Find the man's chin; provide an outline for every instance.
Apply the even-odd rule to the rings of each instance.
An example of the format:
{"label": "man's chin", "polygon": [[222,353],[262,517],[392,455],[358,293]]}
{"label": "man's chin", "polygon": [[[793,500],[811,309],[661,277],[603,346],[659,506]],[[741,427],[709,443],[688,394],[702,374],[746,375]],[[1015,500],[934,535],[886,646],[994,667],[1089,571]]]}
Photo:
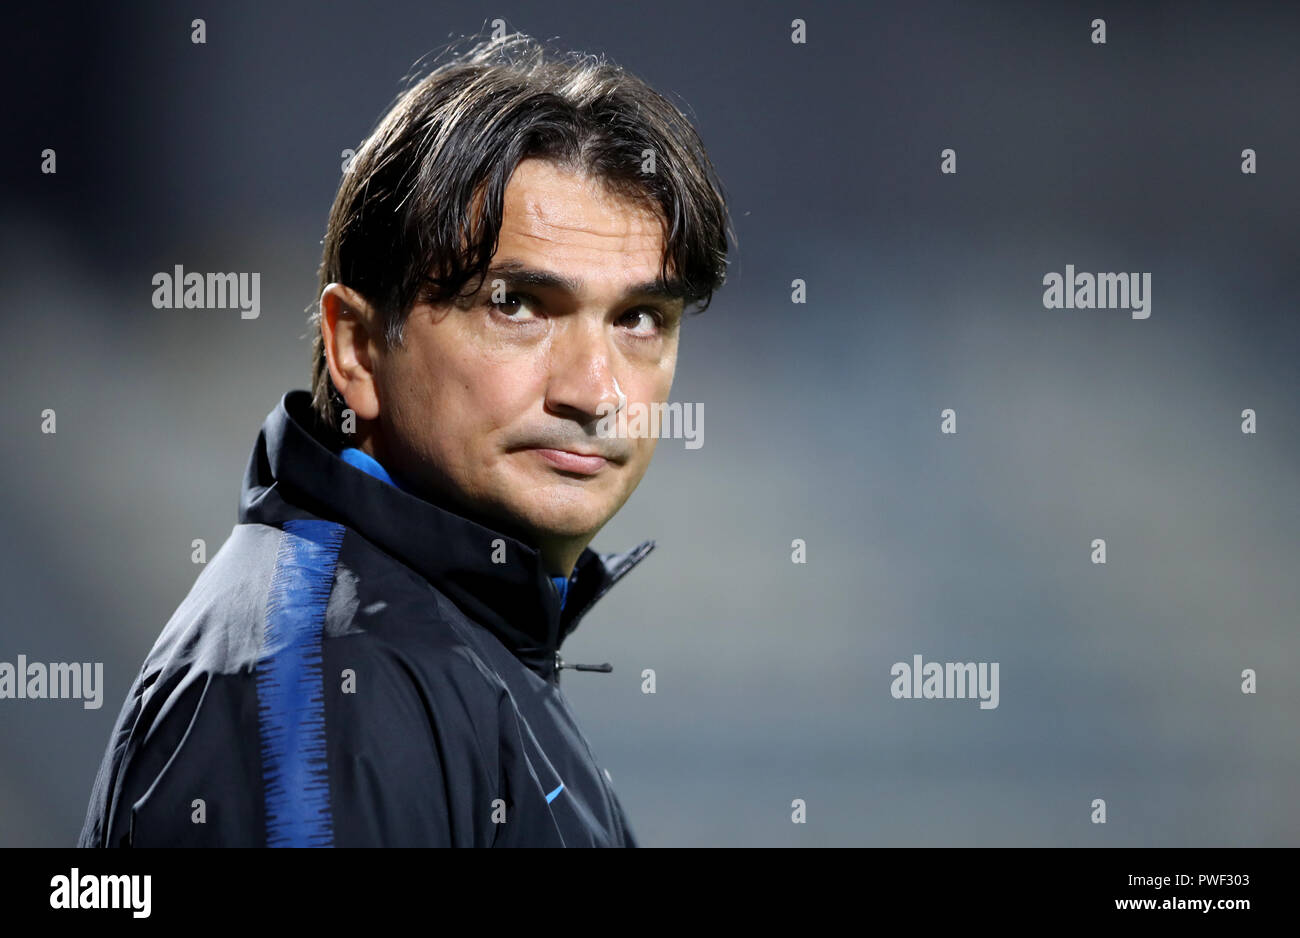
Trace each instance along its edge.
{"label": "man's chin", "polygon": [[533,489],[528,498],[494,502],[479,518],[490,526],[533,546],[545,541],[568,540],[594,537],[596,533],[616,510],[607,497],[599,497],[593,493],[575,493],[568,485],[555,492],[543,488]]}
{"label": "man's chin", "polygon": [[531,536],[527,539],[534,543],[546,540],[592,538],[607,519],[603,515],[587,512],[546,510],[531,512],[516,516],[516,524]]}

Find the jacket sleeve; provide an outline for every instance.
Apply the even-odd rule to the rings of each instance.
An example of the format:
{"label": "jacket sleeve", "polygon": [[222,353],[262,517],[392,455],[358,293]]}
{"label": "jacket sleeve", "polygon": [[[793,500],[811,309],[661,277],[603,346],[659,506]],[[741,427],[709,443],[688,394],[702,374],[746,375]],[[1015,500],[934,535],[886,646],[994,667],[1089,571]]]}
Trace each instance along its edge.
{"label": "jacket sleeve", "polygon": [[326,642],[312,693],[289,698],[268,687],[266,668],[216,675],[190,667],[166,679],[139,679],[127,697],[97,778],[80,846],[488,846],[495,834],[490,815],[501,769],[496,758],[496,701],[483,677],[466,664],[451,662],[437,688],[418,680],[400,654],[361,633]]}
{"label": "jacket sleeve", "polygon": [[190,668],[141,674],[134,682],[116,722],[94,786],[79,846],[254,845],[261,827],[247,785],[255,775],[257,752],[238,745],[233,730],[240,718],[239,706],[248,704],[242,686],[247,677],[204,674]]}
{"label": "jacket sleeve", "polygon": [[616,793],[611,788],[611,797],[614,802],[619,823],[621,824],[625,847],[634,848],[639,847],[639,843],[632,829],[624,808]]}
{"label": "jacket sleeve", "polygon": [[265,842],[265,823],[260,798],[260,757],[257,734],[257,701],[252,673],[214,674],[186,666],[171,673],[142,674],[133,685],[114,728],[96,781],[79,843],[82,847],[161,846],[259,846]]}

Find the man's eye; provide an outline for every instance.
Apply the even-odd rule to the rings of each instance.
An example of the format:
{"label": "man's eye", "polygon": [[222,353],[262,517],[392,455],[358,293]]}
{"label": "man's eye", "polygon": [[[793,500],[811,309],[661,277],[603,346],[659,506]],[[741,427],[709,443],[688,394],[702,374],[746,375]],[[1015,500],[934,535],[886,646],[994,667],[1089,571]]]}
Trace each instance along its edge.
{"label": "man's eye", "polygon": [[528,322],[538,318],[534,310],[535,305],[532,297],[525,294],[513,293],[507,293],[501,302],[491,304],[500,314],[510,321],[519,322]]}
{"label": "man's eye", "polygon": [[654,336],[662,326],[663,320],[662,314],[655,310],[646,308],[627,311],[621,321],[630,327],[633,334],[643,336]]}

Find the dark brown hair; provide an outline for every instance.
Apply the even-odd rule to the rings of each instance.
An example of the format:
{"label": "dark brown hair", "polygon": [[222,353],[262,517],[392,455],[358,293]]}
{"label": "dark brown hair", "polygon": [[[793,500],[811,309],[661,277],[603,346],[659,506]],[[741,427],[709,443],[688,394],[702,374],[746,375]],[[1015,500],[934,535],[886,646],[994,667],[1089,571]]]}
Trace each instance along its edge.
{"label": "dark brown hair", "polygon": [[[721,185],[698,134],[681,111],[642,81],[601,57],[579,53],[552,53],[531,37],[514,34],[481,42],[439,66],[404,92],[359,148],[340,185],[327,225],[317,298],[331,281],[360,292],[382,317],[387,345],[400,347],[405,320],[417,298],[437,302],[457,297],[472,278],[481,284],[497,246],[505,188],[519,161],[541,157],[601,180],[610,192],[656,210],[664,225],[663,280],[677,279],[687,307],[701,313],[725,280],[728,234],[735,240]],[[310,321],[314,329],[313,407],[327,426],[338,432],[345,403],[332,384],[326,363],[318,304],[313,304]],[[647,151],[653,155],[654,172],[642,172]]]}

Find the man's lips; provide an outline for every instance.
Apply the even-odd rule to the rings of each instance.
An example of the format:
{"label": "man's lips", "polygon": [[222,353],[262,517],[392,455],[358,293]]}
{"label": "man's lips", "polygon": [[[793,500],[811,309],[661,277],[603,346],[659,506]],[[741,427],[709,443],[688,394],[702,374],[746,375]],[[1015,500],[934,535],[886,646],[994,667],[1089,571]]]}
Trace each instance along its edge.
{"label": "man's lips", "polygon": [[608,460],[599,455],[586,455],[564,450],[538,447],[527,450],[535,453],[544,461],[555,468],[565,471],[586,475],[594,475],[608,464]]}

